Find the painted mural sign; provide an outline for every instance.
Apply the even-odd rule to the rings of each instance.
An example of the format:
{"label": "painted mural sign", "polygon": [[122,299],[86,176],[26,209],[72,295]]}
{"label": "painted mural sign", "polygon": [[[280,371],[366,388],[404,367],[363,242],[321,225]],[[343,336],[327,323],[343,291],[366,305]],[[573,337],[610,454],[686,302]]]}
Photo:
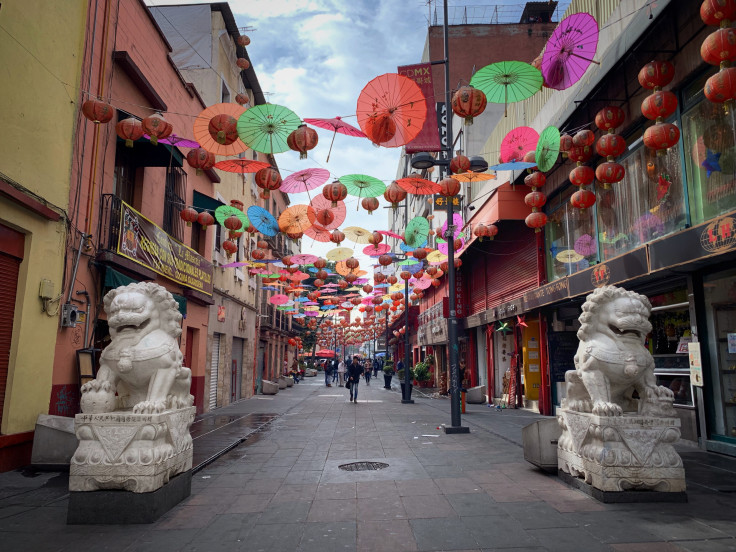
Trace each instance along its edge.
{"label": "painted mural sign", "polygon": [[121,202],[120,230],[117,253],[166,277],[181,285],[191,288],[208,295],[213,295],[213,265],[195,251],[176,240],[163,230],[127,204]]}

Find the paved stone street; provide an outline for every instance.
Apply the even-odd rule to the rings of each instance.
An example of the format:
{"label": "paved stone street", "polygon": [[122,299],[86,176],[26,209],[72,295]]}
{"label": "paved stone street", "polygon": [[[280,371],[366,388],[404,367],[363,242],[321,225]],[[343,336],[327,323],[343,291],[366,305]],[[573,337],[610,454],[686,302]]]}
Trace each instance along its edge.
{"label": "paved stone street", "polygon": [[[449,401],[416,396],[414,405],[401,405],[399,392],[384,390],[377,380],[368,387],[362,381],[358,404],[349,403],[346,389],[324,387],[322,377],[309,379],[272,397],[258,396],[204,416],[195,426],[195,465],[212,461],[194,475],[192,495],[154,524],[133,526],[66,526],[67,475],[21,471],[0,474],[0,550],[7,551],[105,550],[136,551],[332,551],[470,550],[667,552],[736,550],[736,507],[734,462],[693,450],[684,452],[688,474],[688,504],[601,504],[523,461],[520,428],[538,417],[528,412],[490,409],[486,406],[471,406],[462,421],[472,429],[469,435],[446,435],[437,427],[449,421]],[[357,461],[383,462],[389,467],[374,471],[343,471],[338,466]],[[222,450],[246,437],[245,441],[213,460],[218,446]]]}

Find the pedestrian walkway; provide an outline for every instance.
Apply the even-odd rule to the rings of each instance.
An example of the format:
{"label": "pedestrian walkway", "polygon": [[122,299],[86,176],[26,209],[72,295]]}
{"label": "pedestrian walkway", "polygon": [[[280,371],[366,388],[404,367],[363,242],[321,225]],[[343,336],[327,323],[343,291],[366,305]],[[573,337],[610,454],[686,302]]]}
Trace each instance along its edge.
{"label": "pedestrian walkway", "polygon": [[[449,400],[416,397],[413,405],[401,405],[399,393],[361,383],[358,404],[350,403],[345,388],[327,388],[318,376],[270,397],[256,397],[233,404],[205,417],[194,428],[195,456],[212,459],[215,438],[225,445],[247,433],[247,439],[195,473],[190,497],[154,524],[138,526],[66,526],[66,475],[17,471],[0,475],[0,551],[112,550],[131,551],[305,551],[357,550],[366,551],[439,550],[579,551],[658,552],[736,550],[736,495],[725,490],[688,482],[688,504],[602,504],[524,462],[519,429],[539,416],[532,413],[470,405],[462,423],[471,427],[471,434],[446,435],[438,428],[449,421]],[[736,474],[733,460],[690,450],[701,470],[727,480]],[[710,466],[697,460],[718,459]],[[351,464],[366,471],[347,471]]]}

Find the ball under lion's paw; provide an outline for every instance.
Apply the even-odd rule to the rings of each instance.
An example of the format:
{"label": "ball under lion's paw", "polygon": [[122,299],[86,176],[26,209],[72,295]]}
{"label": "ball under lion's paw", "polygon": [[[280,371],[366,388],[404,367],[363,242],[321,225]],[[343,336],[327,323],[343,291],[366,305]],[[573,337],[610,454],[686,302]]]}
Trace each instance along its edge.
{"label": "ball under lion's paw", "polygon": [[115,411],[117,406],[117,399],[114,392],[100,388],[96,390],[89,388],[89,390],[83,391],[80,403],[81,409],[83,413],[97,414]]}

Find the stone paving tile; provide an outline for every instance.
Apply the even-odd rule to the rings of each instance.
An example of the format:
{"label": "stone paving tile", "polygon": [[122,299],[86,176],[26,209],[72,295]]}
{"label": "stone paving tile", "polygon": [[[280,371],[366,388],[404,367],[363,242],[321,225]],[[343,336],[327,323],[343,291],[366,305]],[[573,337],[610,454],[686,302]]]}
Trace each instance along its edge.
{"label": "stone paving tile", "polygon": [[261,524],[257,523],[246,533],[242,536],[240,550],[246,550],[250,552],[276,552],[295,551],[299,549],[300,542],[302,538],[306,524],[302,523],[295,523],[285,519],[282,523],[274,524]]}
{"label": "stone paving tile", "polygon": [[718,539],[730,536],[723,532],[708,525],[700,520],[689,518],[682,516],[671,516],[666,524],[650,519],[643,521],[641,526],[653,534],[659,536],[661,540],[670,541],[704,539]]}
{"label": "stone paving tile", "polygon": [[502,503],[500,505],[508,516],[518,521],[523,529],[561,528],[566,527],[573,528],[580,527],[587,525],[585,521],[581,520],[579,516],[572,514],[561,514],[549,505],[532,502],[519,502],[515,503]]}
{"label": "stone paving tile", "polygon": [[156,525],[157,530],[202,528],[207,526],[220,511],[213,505],[208,504],[196,506],[185,505],[179,506],[166,514]]}
{"label": "stone paving tile", "polygon": [[273,503],[298,500],[313,500],[315,496],[317,488],[317,483],[293,484],[284,483],[279,489],[271,501]]}
{"label": "stone paving tile", "polygon": [[307,521],[307,517],[309,513],[313,503],[309,501],[296,501],[292,502],[285,502],[271,503],[263,510],[258,519],[258,525],[272,524],[293,523],[299,523]]}
{"label": "stone paving tile", "polygon": [[469,478],[478,483],[485,483],[490,485],[493,484],[503,486],[511,486],[514,482],[507,476],[494,469],[488,469],[484,470],[469,470],[465,471],[465,475]]}
{"label": "stone paving tile", "polygon": [[724,552],[736,550],[736,540],[732,539],[712,539],[714,540],[698,541],[682,541],[677,543],[678,547],[678,550],[683,550],[689,552]]}
{"label": "stone paving tile", "polygon": [[461,477],[448,478],[436,478],[433,480],[443,494],[461,494],[477,492],[478,493],[482,493],[486,491],[477,483],[469,478]]}
{"label": "stone paving tile", "polygon": [[438,494],[426,495],[404,496],[401,499],[409,519],[428,518],[449,518],[457,516],[454,510],[446,498],[442,495]]}
{"label": "stone paving tile", "polygon": [[261,512],[266,509],[273,499],[275,495],[272,493],[267,494],[246,494],[242,495],[233,503],[228,507],[227,511],[231,513],[244,514]]}
{"label": "stone paving tile", "polygon": [[233,488],[242,489],[246,483],[253,478],[254,474],[224,474],[213,477],[208,486],[212,488],[216,487],[219,488]]}
{"label": "stone paving tile", "polygon": [[[201,529],[173,529],[171,530],[152,530],[145,532],[141,535],[126,549],[126,552],[177,552],[183,549],[190,544],[200,530]],[[74,552],[86,549],[78,545],[70,546],[70,552]],[[35,550],[35,548],[27,548],[27,550]],[[91,551],[95,548],[87,548]]]}
{"label": "stone paving tile", "polygon": [[321,470],[299,471],[295,469],[290,472],[289,473],[284,480],[284,484],[315,484],[320,482],[323,473]]}
{"label": "stone paving tile", "polygon": [[244,491],[247,493],[259,494],[264,493],[276,493],[283,483],[283,478],[273,478],[261,479],[256,477],[247,482],[244,487]]}
{"label": "stone paving tile", "polygon": [[357,483],[323,483],[317,486],[316,499],[320,500],[341,499],[353,499],[357,498]]}
{"label": "stone paving tile", "polygon": [[528,490],[518,488],[518,486],[513,486],[505,487],[494,485],[480,484],[492,498],[496,502],[542,502],[540,498],[534,495]]}
{"label": "stone paving tile", "polygon": [[585,532],[571,530],[568,528],[549,528],[547,529],[540,529],[528,530],[527,533],[534,538],[551,552],[569,552],[572,550],[590,552],[610,552],[610,546],[599,541]]}
{"label": "stone paving tile", "polygon": [[463,517],[470,516],[476,516],[494,514],[503,514],[507,510],[501,505],[494,502],[488,494],[484,493],[471,493],[467,494],[454,494],[446,495],[447,499],[455,511],[456,515]]}
{"label": "stone paving tile", "polygon": [[357,499],[336,499],[322,500],[316,499],[311,504],[307,521],[312,522],[332,522],[355,521],[357,514]]}
{"label": "stone paving tile", "polygon": [[362,552],[412,552],[418,550],[411,527],[407,520],[376,521],[361,521],[357,524],[357,551]]}
{"label": "stone paving tile", "polygon": [[[507,515],[490,515],[484,516],[462,517],[463,527],[474,536],[481,548],[521,546],[536,546],[544,543],[539,541],[523,528],[519,520],[514,519]],[[574,548],[570,550],[584,550],[584,548]]]}
{"label": "stone paving tile", "polygon": [[[351,550],[355,550],[357,545],[357,529],[355,520],[350,522],[316,523],[309,523],[305,525],[298,550],[301,552],[327,552]],[[297,550],[297,548],[281,548],[280,552],[287,550]]]}
{"label": "stone paving tile", "polygon": [[406,519],[408,516],[400,497],[396,494],[393,498],[386,497],[374,498],[359,498],[357,501],[357,519],[361,521],[370,521],[387,520]]}
{"label": "stone paving tile", "polygon": [[398,490],[395,481],[391,480],[386,481],[357,482],[357,498],[361,499],[368,498],[388,498],[388,499],[399,496]]}
{"label": "stone paving tile", "polygon": [[459,518],[453,519],[413,519],[409,521],[419,550],[426,551],[437,551],[471,549],[479,549],[478,543],[474,536],[467,529]]}
{"label": "stone paving tile", "polygon": [[615,544],[611,545],[611,549],[616,552],[682,552],[684,549],[670,542],[642,542],[640,543],[631,543]]}

